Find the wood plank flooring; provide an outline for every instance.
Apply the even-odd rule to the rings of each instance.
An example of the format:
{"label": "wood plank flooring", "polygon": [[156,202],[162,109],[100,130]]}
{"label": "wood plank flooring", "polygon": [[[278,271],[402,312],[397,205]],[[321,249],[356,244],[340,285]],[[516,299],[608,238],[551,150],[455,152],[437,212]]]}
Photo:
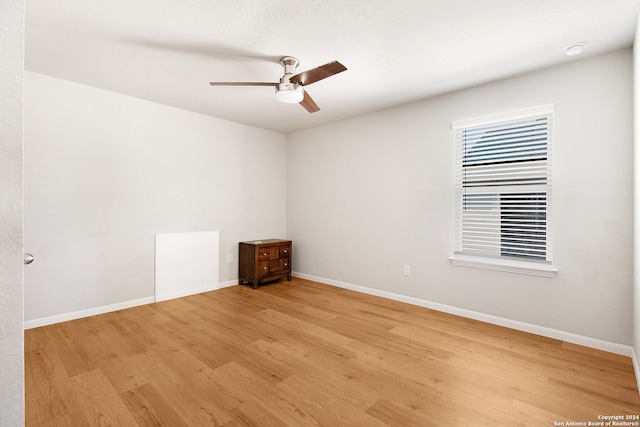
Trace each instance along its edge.
{"label": "wood plank flooring", "polygon": [[373,426],[551,426],[569,422],[597,422],[600,415],[640,415],[640,400],[630,358],[612,354],[309,281],[298,279],[267,284],[255,290],[244,285],[25,331],[26,426]]}

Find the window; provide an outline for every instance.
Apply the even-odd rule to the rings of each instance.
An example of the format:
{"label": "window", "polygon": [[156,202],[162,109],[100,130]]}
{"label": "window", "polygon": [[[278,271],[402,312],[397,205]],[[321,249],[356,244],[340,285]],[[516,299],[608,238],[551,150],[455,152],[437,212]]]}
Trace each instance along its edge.
{"label": "window", "polygon": [[451,259],[454,264],[548,276],[553,276],[556,270],[551,267],[552,255],[551,228],[551,126],[553,106],[548,105],[496,117],[453,123],[456,148],[456,232],[455,253]]}

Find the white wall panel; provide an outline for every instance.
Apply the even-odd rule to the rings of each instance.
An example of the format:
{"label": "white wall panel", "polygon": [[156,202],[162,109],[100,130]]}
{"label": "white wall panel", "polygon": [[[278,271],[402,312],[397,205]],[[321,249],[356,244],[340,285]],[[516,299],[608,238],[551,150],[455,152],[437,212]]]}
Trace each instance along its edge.
{"label": "white wall panel", "polygon": [[219,289],[219,231],[201,231],[203,232],[180,233],[168,233],[156,235],[155,252],[155,300],[160,301],[212,290]]}

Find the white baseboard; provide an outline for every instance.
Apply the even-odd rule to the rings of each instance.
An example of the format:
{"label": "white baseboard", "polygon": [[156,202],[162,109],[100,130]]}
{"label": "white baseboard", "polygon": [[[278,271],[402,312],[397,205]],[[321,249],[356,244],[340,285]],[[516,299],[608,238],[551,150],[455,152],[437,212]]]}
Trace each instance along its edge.
{"label": "white baseboard", "polygon": [[[293,271],[293,276],[342,288],[406,303],[431,309],[513,329],[588,347],[630,357],[634,354],[631,346],[615,343],[536,325],[469,310],[426,300],[348,283]],[[635,372],[640,372],[637,368]]]}
{"label": "white baseboard", "polygon": [[161,294],[156,294],[155,298],[155,302],[159,302],[177,298],[179,298],[197,294],[216,290],[220,289],[220,284],[218,283],[208,285],[196,288],[193,288]]}
{"label": "white baseboard", "polygon": [[232,280],[205,287],[191,289],[183,292],[167,294],[154,297],[148,297],[87,309],[41,318],[24,321],[23,326],[25,330],[82,318],[134,307],[143,305],[196,294],[233,286],[238,284],[238,280]]}
{"label": "white baseboard", "polygon": [[634,347],[631,347],[632,354],[632,358],[633,366],[636,377],[637,386],[639,391],[640,391],[640,367]]}
{"label": "white baseboard", "polygon": [[36,319],[28,320],[24,322],[24,330],[29,329],[77,319],[97,315],[138,306],[148,304],[154,302],[154,297],[146,297],[140,299],[132,300],[114,304],[87,309]]}
{"label": "white baseboard", "polygon": [[235,280],[228,281],[220,283],[219,286],[220,289],[229,287],[234,286],[239,284],[239,282],[236,278]]}

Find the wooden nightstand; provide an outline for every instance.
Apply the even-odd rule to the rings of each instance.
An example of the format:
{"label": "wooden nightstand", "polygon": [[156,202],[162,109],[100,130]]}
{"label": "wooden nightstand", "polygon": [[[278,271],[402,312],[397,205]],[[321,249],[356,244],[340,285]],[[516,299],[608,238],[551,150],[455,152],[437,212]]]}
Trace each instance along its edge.
{"label": "wooden nightstand", "polygon": [[264,240],[248,241],[239,243],[239,284],[246,282],[250,283],[255,290],[260,282],[286,277],[291,282],[292,241],[288,240],[274,239],[266,239]]}

